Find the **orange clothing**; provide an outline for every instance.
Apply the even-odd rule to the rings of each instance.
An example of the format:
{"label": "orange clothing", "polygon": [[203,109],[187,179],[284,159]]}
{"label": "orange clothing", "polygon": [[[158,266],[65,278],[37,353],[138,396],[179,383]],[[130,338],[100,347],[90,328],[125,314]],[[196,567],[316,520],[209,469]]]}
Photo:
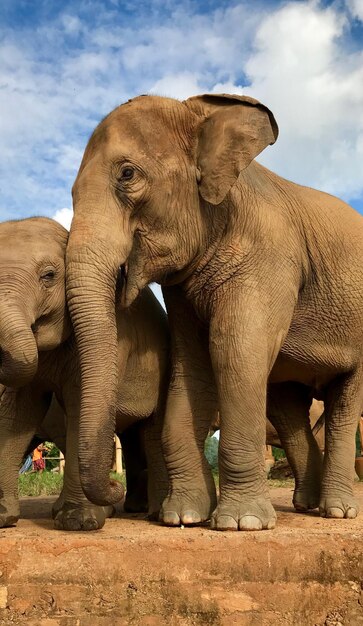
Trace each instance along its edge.
{"label": "orange clothing", "polygon": [[32,456],[32,460],[33,462],[38,460],[41,459],[42,459],[42,450],[38,447],[34,449]]}

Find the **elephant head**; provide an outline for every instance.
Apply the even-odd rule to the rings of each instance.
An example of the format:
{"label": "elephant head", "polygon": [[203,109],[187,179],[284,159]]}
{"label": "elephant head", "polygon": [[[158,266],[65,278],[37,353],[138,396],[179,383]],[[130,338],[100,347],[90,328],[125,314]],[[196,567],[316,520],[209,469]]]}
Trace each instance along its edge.
{"label": "elephant head", "polygon": [[[114,414],[116,379],[115,289],[120,266],[124,281],[121,299],[124,306],[129,306],[145,286],[152,281],[168,284],[183,282],[206,258],[211,241],[218,240],[218,231],[228,217],[228,211],[215,207],[222,204],[240,174],[265,147],[274,142],[277,136],[277,125],[270,111],[257,101],[247,97],[219,95],[204,95],[183,102],[154,96],[141,96],[117,108],[99,124],[88,143],[73,189],[74,216],[67,251],[67,298],[79,350],[82,376],[82,395],[80,429],[80,459],[84,490],[89,499],[101,505],[118,500],[117,486],[108,481],[114,426]],[[99,460],[97,472],[92,471],[93,460],[97,454]]]}
{"label": "elephant head", "polygon": [[65,266],[64,261],[68,232],[55,221],[45,218],[32,218],[24,220],[0,223],[0,383],[7,386],[16,387],[24,385],[32,379],[37,371],[38,357],[38,350],[50,350],[58,346],[71,332],[71,326],[66,306],[65,291]]}

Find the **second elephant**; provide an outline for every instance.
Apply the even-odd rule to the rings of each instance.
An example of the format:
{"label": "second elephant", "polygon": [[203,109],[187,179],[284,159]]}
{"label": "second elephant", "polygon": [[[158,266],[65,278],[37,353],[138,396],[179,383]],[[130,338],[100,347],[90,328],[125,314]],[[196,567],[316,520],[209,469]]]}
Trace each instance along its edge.
{"label": "second elephant", "polygon": [[[102,527],[105,520],[104,509],[87,501],[81,486],[78,464],[78,422],[80,398],[80,374],[77,350],[65,303],[64,264],[67,231],[54,221],[46,218],[33,218],[21,221],[0,224],[0,300],[2,307],[0,330],[2,354],[0,381],[10,385],[2,394],[0,416],[0,526],[11,525],[19,516],[17,489],[18,468],[23,455],[32,438],[43,422],[54,394],[66,415],[67,421],[66,449],[67,455],[63,494],[57,505],[55,524],[57,528],[90,530]],[[118,370],[117,391],[113,400],[116,410],[116,423],[109,426],[121,434],[134,424],[143,425],[148,471],[148,489],[149,515],[157,516],[162,502],[167,493],[168,483],[161,447],[161,433],[166,393],[169,380],[169,338],[166,313],[148,288],[141,295],[131,312],[118,312]],[[102,445],[98,453],[82,476],[82,483],[92,480],[104,463]],[[19,355],[25,356],[29,350],[29,368],[21,367]],[[107,346],[108,336],[99,336],[99,343]],[[20,371],[19,382],[16,375],[18,366]],[[17,382],[23,385],[16,389]]]}

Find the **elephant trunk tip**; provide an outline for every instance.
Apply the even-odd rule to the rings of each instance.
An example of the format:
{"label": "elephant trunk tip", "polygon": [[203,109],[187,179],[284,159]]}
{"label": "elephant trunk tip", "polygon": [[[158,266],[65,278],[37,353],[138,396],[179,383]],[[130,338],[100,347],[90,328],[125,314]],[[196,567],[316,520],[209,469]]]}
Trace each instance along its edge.
{"label": "elephant trunk tip", "polygon": [[125,495],[125,491],[123,485],[118,481],[110,479],[107,485],[96,484],[90,481],[88,476],[85,480],[81,477],[82,488],[87,498],[96,505],[103,506],[113,505],[123,500]]}

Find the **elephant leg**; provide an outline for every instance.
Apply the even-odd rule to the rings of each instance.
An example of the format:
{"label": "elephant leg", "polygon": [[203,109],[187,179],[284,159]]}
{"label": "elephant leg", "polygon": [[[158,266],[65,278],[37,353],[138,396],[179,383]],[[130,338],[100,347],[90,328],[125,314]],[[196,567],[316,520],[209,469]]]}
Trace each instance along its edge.
{"label": "elephant leg", "polygon": [[[226,295],[225,303],[214,310],[210,325],[210,353],[218,394],[221,426],[219,449],[220,495],[219,503],[211,518],[211,528],[218,530],[258,530],[275,528],[276,515],[269,496],[265,469],[266,407],[268,372],[281,345],[275,339],[278,335],[278,331],[273,329],[278,323],[272,319],[269,311],[257,308],[256,302],[261,303],[259,294],[246,290],[237,301]],[[279,330],[279,342],[282,342],[285,333]],[[281,320],[277,326],[283,329]]]}
{"label": "elephant leg", "polygon": [[355,450],[355,436],[362,408],[362,367],[358,370],[351,374],[343,376],[338,380],[333,381],[327,390],[325,396],[325,451],[323,467],[323,477],[320,503],[319,508],[321,516],[335,518],[355,518],[358,512],[358,506],[353,494]]}
{"label": "elephant leg", "polygon": [[270,384],[268,388],[267,405],[267,416],[276,429],[295,478],[295,487],[293,499],[294,507],[299,511],[304,511],[318,507],[319,503],[322,474],[322,455],[311,429],[309,417],[309,411],[311,403],[311,392],[309,388],[298,383],[289,382],[280,384]]}
{"label": "elephant leg", "polygon": [[125,464],[126,480],[126,495],[123,509],[127,512],[147,512],[148,508],[148,502],[147,485],[148,481],[147,472],[147,464],[143,434],[142,423],[137,422],[129,427],[120,434],[121,445]]}
{"label": "elephant leg", "polygon": [[48,404],[45,397],[39,396],[29,386],[18,390],[12,389],[7,389],[2,396],[0,406],[0,527],[14,526],[19,518],[20,513],[18,491],[18,482],[19,470],[24,456],[47,409]]}
{"label": "elephant leg", "polygon": [[177,287],[162,289],[168,313],[170,325],[173,330],[172,355],[172,373],[166,405],[165,419],[162,434],[162,446],[169,479],[168,495],[163,503],[161,517],[164,524],[172,526],[195,524],[209,519],[216,505],[216,490],[211,470],[204,454],[204,445],[211,423],[217,413],[217,399],[214,381],[208,353],[208,341],[194,312]]}
{"label": "elephant leg", "polygon": [[[66,445],[67,453],[65,465],[64,482],[62,493],[54,511],[53,512],[55,528],[60,530],[77,531],[83,530],[84,531],[96,530],[102,528],[105,522],[106,517],[111,516],[114,510],[113,507],[103,507],[95,505],[88,500],[84,494],[81,485],[79,473],[78,454],[78,428],[79,406],[78,401],[65,402],[66,422]],[[97,463],[96,457],[93,462]],[[74,393],[74,389],[72,389],[72,396]]]}
{"label": "elephant leg", "polygon": [[169,483],[167,471],[162,448],[162,433],[165,411],[165,398],[163,398],[162,405],[157,408],[154,414],[146,421],[144,433],[145,447],[147,462],[147,469],[148,483],[147,487],[148,499],[148,515],[149,519],[159,519],[163,502],[167,496]]}

